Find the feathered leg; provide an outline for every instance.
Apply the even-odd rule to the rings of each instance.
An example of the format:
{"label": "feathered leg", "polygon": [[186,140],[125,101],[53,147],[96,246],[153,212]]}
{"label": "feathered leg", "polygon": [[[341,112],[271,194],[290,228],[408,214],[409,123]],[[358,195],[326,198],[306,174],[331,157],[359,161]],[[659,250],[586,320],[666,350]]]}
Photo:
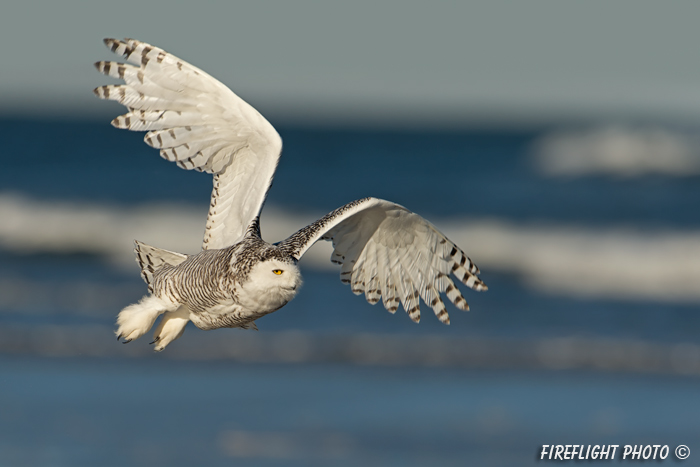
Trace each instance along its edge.
{"label": "feathered leg", "polygon": [[121,311],[117,318],[117,322],[118,328],[116,332],[118,341],[123,338],[123,343],[127,343],[144,335],[153,325],[158,316],[163,313],[169,311],[173,311],[179,307],[179,304],[165,301],[152,295],[146,295],[138,302],[128,306]]}
{"label": "feathered leg", "polygon": [[154,350],[158,352],[162,351],[168,344],[182,336],[186,325],[189,321],[189,316],[190,312],[188,308],[184,306],[180,306],[177,310],[166,312],[160,322],[154,333],[154,341],[150,344],[156,344]]}

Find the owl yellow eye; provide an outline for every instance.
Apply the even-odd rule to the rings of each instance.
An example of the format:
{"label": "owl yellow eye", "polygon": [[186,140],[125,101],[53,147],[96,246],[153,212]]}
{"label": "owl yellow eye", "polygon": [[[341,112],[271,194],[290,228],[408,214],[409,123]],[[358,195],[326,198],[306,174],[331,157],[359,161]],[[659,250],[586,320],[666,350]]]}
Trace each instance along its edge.
{"label": "owl yellow eye", "polygon": [[277,275],[281,275],[283,272],[283,270],[279,269],[276,269],[272,270],[273,273]]}

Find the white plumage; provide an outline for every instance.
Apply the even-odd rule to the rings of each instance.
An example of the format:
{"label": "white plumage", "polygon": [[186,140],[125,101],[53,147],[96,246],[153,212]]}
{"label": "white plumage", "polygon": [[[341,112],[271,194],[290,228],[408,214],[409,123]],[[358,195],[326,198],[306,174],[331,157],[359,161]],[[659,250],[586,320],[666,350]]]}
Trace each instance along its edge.
{"label": "white plumage", "polygon": [[254,320],[282,307],[297,294],[302,279],[296,264],[310,246],[320,239],[332,241],[334,250],[331,260],[341,266],[341,281],[350,284],[353,294],[364,294],[370,304],[380,301],[393,314],[401,304],[413,321],[420,321],[420,299],[430,306],[442,323],[449,324],[449,317],[440,295],[444,293],[457,308],[468,311],[468,304],[450,277],[451,274],[473,290],[487,290],[471,260],[428,221],[394,203],[370,197],[346,204],[273,246],[261,240],[258,218],[282,151],[282,140],[267,120],[220,82],[199,69],[158,48],[139,41],[106,39],[105,45],[134,65],[102,61],[95,64],[101,73],[124,80],[125,84],[104,86],[94,89],[97,97],[118,101],[130,110],[112,121],[115,127],[146,132],[145,143],[160,150],[161,156],[181,167],[211,173],[215,179],[201,253],[190,255],[171,252],[136,242],[135,254],[151,294],[119,313],[117,336],[127,342],[146,334],[160,314],[165,314],[154,332],[156,350],[161,350],[180,336],[189,320],[202,329],[225,327],[256,328]]}

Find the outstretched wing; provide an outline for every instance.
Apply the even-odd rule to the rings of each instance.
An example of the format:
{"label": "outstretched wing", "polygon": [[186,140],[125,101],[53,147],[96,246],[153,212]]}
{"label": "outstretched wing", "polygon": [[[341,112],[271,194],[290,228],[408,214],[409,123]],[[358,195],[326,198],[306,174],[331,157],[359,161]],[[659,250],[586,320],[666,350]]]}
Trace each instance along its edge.
{"label": "outstretched wing", "polygon": [[129,112],[111,121],[115,127],[137,131],[148,131],[144,141],[151,146],[160,149],[160,155],[184,168],[207,172],[214,175],[214,185],[202,249],[214,249],[229,246],[244,234],[246,227],[259,214],[272,181],[282,148],[281,138],[269,122],[252,107],[217,80],[199,69],[158,48],[136,40],[105,39],[106,46],[134,65],[105,61],[96,62],[95,67],[105,75],[124,80],[125,84],[97,87],[94,92],[99,98],[114,100],[128,107]]}
{"label": "outstretched wing", "polygon": [[450,273],[469,287],[478,291],[487,290],[486,286],[477,276],[479,271],[475,264],[453,243],[425,219],[397,204],[374,198],[364,198],[341,207],[292,235],[277,245],[298,260],[319,239],[333,241],[334,251],[330,261],[342,265],[340,276],[342,282],[350,284],[353,292],[358,295],[364,293],[368,302],[375,305],[381,298],[386,309],[394,314],[400,303],[413,321],[420,322],[419,296],[430,307],[442,323],[449,324],[449,317],[440,294],[445,293],[458,309],[469,310],[468,304],[450,277]]}

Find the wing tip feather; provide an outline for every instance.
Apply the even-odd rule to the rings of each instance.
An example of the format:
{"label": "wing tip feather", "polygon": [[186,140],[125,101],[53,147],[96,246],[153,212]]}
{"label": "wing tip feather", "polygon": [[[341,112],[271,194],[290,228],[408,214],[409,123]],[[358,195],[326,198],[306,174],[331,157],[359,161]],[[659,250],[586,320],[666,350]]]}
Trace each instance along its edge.
{"label": "wing tip feather", "polygon": [[108,49],[114,53],[119,53],[118,50],[121,44],[122,45],[126,47],[125,43],[117,39],[113,38],[105,38],[104,37],[103,42]]}
{"label": "wing tip feather", "polygon": [[125,128],[124,127],[122,124],[122,121],[123,117],[121,116],[114,118],[110,123],[113,127],[121,129]]}
{"label": "wing tip feather", "polygon": [[106,87],[107,86],[100,86],[93,89],[93,94],[99,98],[102,99],[108,99],[109,93],[109,92]]}

